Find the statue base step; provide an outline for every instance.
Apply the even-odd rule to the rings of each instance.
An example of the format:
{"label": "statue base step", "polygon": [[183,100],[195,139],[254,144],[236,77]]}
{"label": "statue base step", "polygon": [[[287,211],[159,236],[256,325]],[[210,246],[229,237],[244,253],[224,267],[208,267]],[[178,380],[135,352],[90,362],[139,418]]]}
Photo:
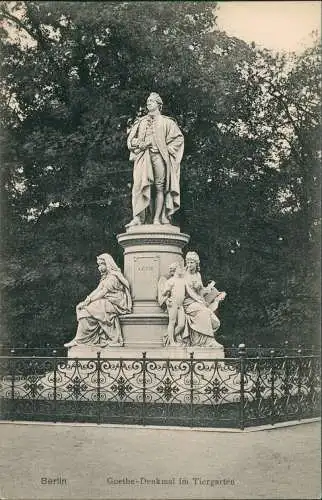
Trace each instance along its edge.
{"label": "statue base step", "polygon": [[124,341],[124,348],[129,349],[139,349],[141,352],[151,348],[163,348],[162,340],[167,331],[168,319],[168,314],[161,312],[152,312],[146,313],[134,313],[120,316],[120,322],[122,329]]}
{"label": "statue base step", "polygon": [[143,352],[145,352],[148,359],[158,359],[162,360],[171,359],[189,359],[193,353],[193,359],[203,359],[207,360],[218,359],[225,359],[224,350],[223,346],[214,348],[190,347],[175,346],[159,347],[153,347],[147,348],[143,346],[129,347],[107,347],[103,348],[93,346],[77,345],[68,349],[68,358],[82,358],[80,359],[96,358],[99,352],[101,358],[108,359],[141,359],[143,356]]}

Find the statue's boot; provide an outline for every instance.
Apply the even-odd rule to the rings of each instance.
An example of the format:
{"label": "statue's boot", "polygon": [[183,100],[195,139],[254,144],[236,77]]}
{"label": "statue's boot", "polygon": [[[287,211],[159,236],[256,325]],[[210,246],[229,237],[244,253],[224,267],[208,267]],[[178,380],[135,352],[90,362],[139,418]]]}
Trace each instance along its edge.
{"label": "statue's boot", "polygon": [[161,223],[159,219],[154,219],[153,222],[154,225],[161,225]]}
{"label": "statue's boot", "polygon": [[135,216],[129,223],[125,225],[125,228],[128,228],[133,226],[140,225],[142,224],[140,218],[137,216]]}

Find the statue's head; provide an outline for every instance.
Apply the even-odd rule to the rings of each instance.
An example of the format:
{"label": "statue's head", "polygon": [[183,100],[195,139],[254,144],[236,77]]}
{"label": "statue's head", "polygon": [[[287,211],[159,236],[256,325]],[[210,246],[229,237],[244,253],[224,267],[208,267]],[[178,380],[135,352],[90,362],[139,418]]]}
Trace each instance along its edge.
{"label": "statue's head", "polygon": [[169,274],[171,277],[175,275],[177,271],[180,275],[180,272],[183,272],[183,266],[182,262],[178,261],[174,262],[169,265]]}
{"label": "statue's head", "polygon": [[194,251],[190,251],[186,253],[185,261],[187,269],[191,269],[191,271],[194,267],[198,272],[200,269],[200,260],[198,254]]}
{"label": "statue's head", "polygon": [[98,267],[101,273],[103,269],[105,269],[104,273],[107,273],[113,270],[115,271],[119,271],[119,269],[115,262],[113,258],[110,254],[105,253],[105,254],[98,255],[97,260]]}
{"label": "statue's head", "polygon": [[172,276],[174,275],[176,270],[177,262],[174,262],[170,264],[168,269],[169,271],[169,275]]}
{"label": "statue's head", "polygon": [[163,103],[162,99],[158,93],[152,92],[147,99],[146,105],[147,104],[148,111],[153,111],[156,109],[162,110]]}
{"label": "statue's head", "polygon": [[177,262],[176,265],[175,276],[180,277],[182,277],[184,273],[183,263],[181,262]]}

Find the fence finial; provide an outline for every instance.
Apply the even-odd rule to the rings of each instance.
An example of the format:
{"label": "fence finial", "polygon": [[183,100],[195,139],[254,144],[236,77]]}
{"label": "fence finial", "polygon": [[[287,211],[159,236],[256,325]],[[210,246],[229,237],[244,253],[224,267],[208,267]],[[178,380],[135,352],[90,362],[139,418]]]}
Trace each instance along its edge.
{"label": "fence finial", "polygon": [[240,343],[238,346],[238,353],[241,357],[242,356],[246,355],[246,347],[244,343]]}

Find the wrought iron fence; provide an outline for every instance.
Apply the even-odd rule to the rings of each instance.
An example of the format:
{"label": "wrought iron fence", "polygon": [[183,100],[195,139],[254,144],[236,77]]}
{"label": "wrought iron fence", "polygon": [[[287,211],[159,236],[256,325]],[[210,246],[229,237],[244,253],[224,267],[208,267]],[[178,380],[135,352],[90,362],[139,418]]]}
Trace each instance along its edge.
{"label": "wrought iron fence", "polygon": [[73,359],[59,356],[43,357],[1,356],[0,361],[2,408],[2,419],[23,420],[127,423],[145,425],[149,424],[215,427],[243,427],[319,416],[320,401],[320,357],[313,355],[304,355],[298,352],[296,356],[263,356],[249,357],[242,345],[237,357],[221,359],[195,359],[192,353],[188,359],[157,359],[147,358],[144,352],[141,358],[108,359],[99,357],[90,359]]}
{"label": "wrought iron fence", "polygon": [[[258,344],[256,347],[244,347],[248,357],[258,357],[283,356],[315,355],[320,352],[320,347],[315,345],[306,345],[296,344],[292,342],[286,341],[277,345],[273,345],[267,346]],[[56,356],[67,357],[68,349],[60,345],[56,346],[49,344],[37,347],[33,347],[25,343],[14,347],[8,345],[0,344],[0,356],[9,356],[14,355],[22,357],[52,357],[54,352]],[[225,345],[225,358],[239,357],[240,346],[245,344],[235,345]]]}

